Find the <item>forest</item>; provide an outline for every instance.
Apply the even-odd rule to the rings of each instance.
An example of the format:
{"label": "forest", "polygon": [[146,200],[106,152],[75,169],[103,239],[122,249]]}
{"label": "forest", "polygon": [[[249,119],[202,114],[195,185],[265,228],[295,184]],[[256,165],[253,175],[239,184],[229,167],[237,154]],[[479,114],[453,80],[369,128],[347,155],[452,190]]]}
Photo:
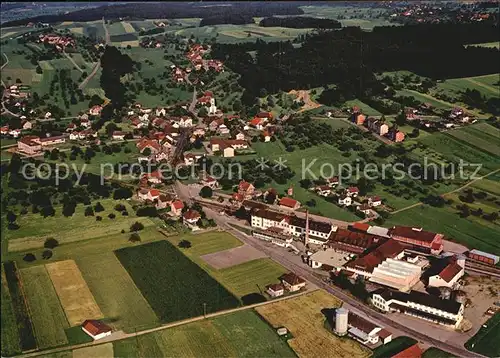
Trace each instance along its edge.
{"label": "forest", "polygon": [[[374,73],[387,71],[408,70],[422,76],[439,79],[467,77],[494,73],[498,72],[499,50],[494,48],[465,47],[464,44],[493,41],[498,35],[498,26],[479,23],[475,24],[445,24],[435,25],[426,24],[402,27],[377,27],[371,32],[364,32],[358,27],[347,27],[336,31],[320,30],[307,36],[301,47],[293,47],[290,42],[268,44],[258,40],[254,43],[236,44],[214,44],[212,52],[212,56],[225,62],[228,67],[241,75],[240,84],[246,90],[242,98],[243,103],[251,105],[264,89],[269,93],[294,89],[327,86],[330,90],[324,94],[346,100],[382,94],[385,86],[376,79]],[[481,66],[470,66],[478,60],[481,57]],[[255,57],[251,56],[247,51],[256,51]],[[330,88],[330,84],[335,84],[335,88]]]}
{"label": "forest", "polygon": [[244,17],[263,17],[275,15],[299,15],[304,13],[299,7],[308,3],[306,2],[268,2],[264,5],[259,2],[240,2],[235,6],[228,6],[228,2],[211,2],[209,7],[200,2],[164,2],[160,3],[144,2],[140,3],[130,3],[108,6],[102,6],[95,8],[76,11],[68,14],[61,14],[45,15],[29,18],[7,22],[1,25],[6,26],[15,26],[24,25],[30,22],[40,22],[49,23],[65,21],[71,21],[82,22],[100,20],[103,16],[107,19],[115,19],[119,18],[128,19],[152,19],[165,18],[169,19],[188,18],[207,18],[225,16],[233,14],[238,14]]}
{"label": "forest", "polygon": [[330,19],[324,19],[311,17],[301,16],[294,16],[292,17],[287,17],[283,18],[275,17],[269,17],[265,18],[260,21],[259,26],[266,27],[276,27],[299,28],[313,28],[332,29],[341,28],[342,26],[340,22],[336,20]]}

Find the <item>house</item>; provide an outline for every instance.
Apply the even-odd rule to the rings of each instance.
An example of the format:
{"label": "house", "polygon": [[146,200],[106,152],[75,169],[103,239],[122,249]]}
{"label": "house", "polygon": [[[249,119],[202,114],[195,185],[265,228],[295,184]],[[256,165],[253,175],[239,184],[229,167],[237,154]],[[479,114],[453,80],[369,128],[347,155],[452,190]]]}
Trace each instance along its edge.
{"label": "house", "polygon": [[98,320],[85,320],[82,324],[82,330],[91,337],[95,340],[101,339],[105,337],[110,336],[112,332],[112,328],[102,322]]}
{"label": "house", "polygon": [[250,126],[254,127],[258,130],[263,130],[266,123],[266,120],[261,118],[255,117],[249,122]]}
{"label": "house", "polygon": [[356,207],[356,210],[362,213],[366,216],[368,216],[370,215],[372,211],[371,207],[367,204],[361,204]]}
{"label": "house", "polygon": [[251,226],[258,229],[265,230],[271,227],[276,227],[288,229],[289,223],[290,218],[286,215],[280,213],[265,209],[259,209],[251,213]]}
{"label": "house", "polygon": [[226,125],[222,124],[218,126],[217,132],[220,133],[222,135],[226,135],[230,134],[230,130],[228,129]]}
{"label": "house", "polygon": [[14,137],[15,138],[19,137],[19,136],[21,133],[21,129],[13,129],[8,132],[10,136]]}
{"label": "house", "polygon": [[352,205],[352,198],[350,196],[344,195],[340,195],[338,198],[338,205],[344,206],[348,206]]}
{"label": "house", "polygon": [[397,129],[396,127],[392,127],[389,129],[389,133],[388,131],[387,136],[391,141],[396,142],[400,142],[404,141],[405,137],[405,134]]}
{"label": "house", "polygon": [[183,223],[192,230],[194,231],[199,229],[198,225],[197,224],[201,217],[200,213],[197,211],[192,209],[188,209],[183,215]]}
{"label": "house", "polygon": [[235,137],[236,140],[240,140],[244,141],[245,140],[245,136],[243,132],[238,132]]}
{"label": "house", "polygon": [[353,113],[352,116],[351,121],[357,125],[363,125],[366,119],[366,116],[360,113]]}
{"label": "house", "polygon": [[235,152],[234,148],[230,147],[227,147],[222,150],[223,157],[227,158],[234,157],[235,153]]}
{"label": "house", "polygon": [[247,182],[244,180],[243,180],[239,183],[238,188],[238,194],[242,195],[244,198],[245,199],[251,199],[255,190],[255,188],[251,183]]}
{"label": "house", "polygon": [[150,152],[153,154],[159,153],[161,151],[161,147],[158,141],[146,138],[144,138],[137,142],[136,146],[141,154],[142,153],[147,149],[145,148],[149,148]]}
{"label": "house", "polygon": [[460,278],[464,275],[465,271],[465,257],[461,256],[460,258],[453,256],[447,259],[448,263],[438,274],[429,277],[429,287],[446,287],[453,288]]}
{"label": "house", "polygon": [[65,143],[66,139],[67,138],[63,135],[59,136],[54,136],[42,138],[39,140],[42,146],[47,146]]}
{"label": "house", "polygon": [[81,119],[80,121],[80,125],[85,128],[89,128],[91,125],[91,121],[88,119]]}
{"label": "house", "polygon": [[390,237],[404,244],[412,246],[418,248],[424,249],[434,254],[438,254],[442,251],[443,247],[443,243],[442,241],[445,235],[426,231],[421,228],[402,226],[395,226],[388,231]]}
{"label": "house", "polygon": [[162,181],[162,175],[160,171],[157,170],[150,173],[145,173],[143,177],[147,179],[148,183],[155,184],[160,184]]}
{"label": "house", "polygon": [[281,284],[273,284],[266,286],[266,292],[273,298],[283,296],[284,292],[284,286]]}
{"label": "house", "polygon": [[25,120],[21,122],[22,128],[24,130],[31,130],[32,128],[32,123],[29,121]]}
{"label": "house", "polygon": [[299,291],[301,289],[306,286],[306,281],[302,278],[295,274],[291,272],[286,274],[285,274],[280,278],[283,285],[288,291],[293,292]]}
{"label": "house", "polygon": [[160,194],[160,192],[156,189],[140,189],[138,192],[138,198],[144,201],[150,201],[152,202],[159,198]]}
{"label": "house", "polygon": [[33,155],[38,153],[42,151],[42,147],[39,136],[23,136],[17,143],[19,153],[20,151],[29,155]]}
{"label": "house", "polygon": [[368,197],[368,205],[373,206],[371,207],[376,207],[382,205],[382,199],[380,197],[376,196],[372,196]]}
{"label": "house", "polygon": [[331,187],[333,187],[339,184],[339,180],[338,177],[331,177],[327,179],[326,178],[327,185]]}
{"label": "house", "polygon": [[[287,228],[291,235],[302,238],[305,238],[307,232],[308,234],[308,243],[319,245],[323,245],[327,242],[329,237],[337,230],[337,227],[328,222],[314,220],[309,218],[309,223],[307,226],[307,219],[299,217],[291,214],[288,218],[288,228]],[[308,225],[308,231],[306,231]]]}
{"label": "house", "polygon": [[272,120],[273,118],[273,116],[271,112],[261,112],[257,114],[256,117],[259,118],[267,120]]}
{"label": "house", "polygon": [[165,209],[169,204],[171,204],[174,199],[170,196],[169,195],[161,194],[158,198],[158,199],[155,206],[157,210]]}
{"label": "house", "polygon": [[126,133],[121,131],[114,131],[112,134],[112,139],[115,140],[124,140]]}
{"label": "house", "polygon": [[318,195],[326,197],[330,195],[332,191],[332,188],[328,185],[319,185],[321,186],[317,186],[315,189]]}
{"label": "house", "polygon": [[269,132],[265,130],[262,135],[263,135],[264,141],[265,142],[270,142],[271,140],[271,136]]}
{"label": "house", "polygon": [[75,123],[69,123],[66,130],[68,132],[70,132],[76,129],[77,127]]}
{"label": "house", "polygon": [[170,204],[171,210],[172,215],[176,216],[180,216],[184,207],[184,203],[183,202],[179,200],[175,200]]}
{"label": "house", "polygon": [[372,293],[371,301],[374,306],[384,312],[400,312],[418,318],[440,324],[457,328],[463,319],[464,305],[453,300],[446,300],[424,293],[417,291],[413,291],[406,293],[385,289],[379,289]]}
{"label": "house", "polygon": [[211,187],[209,188],[214,189],[218,188],[219,184],[217,180],[214,178],[210,176],[205,177],[207,178],[202,179],[201,183],[202,183],[203,186]]}
{"label": "house", "polygon": [[300,202],[294,199],[288,197],[284,197],[279,200],[279,206],[285,209],[287,209],[296,210],[300,208]]}
{"label": "house", "polygon": [[156,108],[155,113],[157,117],[164,116],[166,115],[166,109],[164,108]]}
{"label": "house", "polygon": [[96,116],[100,115],[103,108],[99,105],[95,105],[89,109],[89,114],[95,116]]}
{"label": "house", "polygon": [[354,198],[358,196],[359,192],[359,188],[355,187],[348,187],[345,194],[350,197],[352,197]]}
{"label": "house", "polygon": [[2,126],[0,129],[0,133],[3,135],[7,135],[9,132],[9,127],[7,124],[6,126]]}
{"label": "house", "polygon": [[389,129],[389,126],[380,120],[379,120],[372,118],[368,118],[365,123],[369,130],[377,134],[382,136],[388,133]]}
{"label": "house", "polygon": [[351,312],[349,312],[348,321],[348,336],[356,340],[365,345],[374,345],[378,343],[382,338],[382,343],[385,344],[391,341],[392,336],[390,332],[384,330],[376,324],[366,319]]}

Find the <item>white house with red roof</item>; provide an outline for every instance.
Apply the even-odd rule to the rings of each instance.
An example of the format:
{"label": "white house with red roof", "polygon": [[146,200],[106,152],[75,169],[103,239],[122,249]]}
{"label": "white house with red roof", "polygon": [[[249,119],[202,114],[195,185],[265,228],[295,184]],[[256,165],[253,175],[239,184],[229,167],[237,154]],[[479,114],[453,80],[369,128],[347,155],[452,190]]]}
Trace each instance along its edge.
{"label": "white house with red roof", "polygon": [[112,332],[112,328],[102,322],[98,320],[85,320],[82,324],[82,330],[91,337],[95,340],[101,339],[105,337],[110,336]]}
{"label": "white house with red roof", "polygon": [[180,216],[184,207],[184,203],[180,200],[176,200],[172,202],[170,206],[172,215],[175,216]]}
{"label": "white house with red roof", "polygon": [[453,256],[447,259],[448,263],[438,274],[429,277],[429,286],[434,287],[446,287],[453,288],[461,277],[465,274],[465,257],[461,256],[459,257]]}
{"label": "white house with red roof", "polygon": [[188,209],[183,215],[183,221],[184,225],[185,225],[193,231],[199,230],[199,228],[197,224],[201,217],[200,213],[197,211],[192,209]]}
{"label": "white house with red roof", "polygon": [[100,115],[103,108],[103,107],[99,105],[95,105],[89,109],[89,114],[95,116],[96,116]]}
{"label": "white house with red roof", "polygon": [[160,171],[157,170],[150,173],[145,173],[143,177],[147,178],[148,183],[155,184],[160,184],[162,181],[162,175]]}
{"label": "white house with red roof", "polygon": [[204,186],[211,187],[209,188],[214,189],[218,188],[219,184],[217,180],[214,178],[210,176],[208,176],[204,179],[202,179],[201,184]]}
{"label": "white house with red roof", "polygon": [[255,187],[250,183],[244,180],[243,180],[239,183],[238,188],[238,194],[239,194],[245,199],[251,199],[255,190]]}
{"label": "white house with red roof", "polygon": [[138,193],[138,198],[145,201],[149,201],[148,200],[152,202],[157,199],[159,198],[160,194],[159,190],[155,189],[140,189]]}
{"label": "white house with red roof", "polygon": [[376,207],[382,205],[382,199],[378,196],[371,196],[369,197],[368,198],[368,205],[373,206],[371,207]]}
{"label": "white house with red roof", "polygon": [[114,131],[112,134],[112,139],[115,140],[124,140],[126,133],[121,131]]}
{"label": "white house with red roof", "polygon": [[358,196],[359,192],[359,188],[355,187],[350,187],[346,189],[346,195],[354,198]]}

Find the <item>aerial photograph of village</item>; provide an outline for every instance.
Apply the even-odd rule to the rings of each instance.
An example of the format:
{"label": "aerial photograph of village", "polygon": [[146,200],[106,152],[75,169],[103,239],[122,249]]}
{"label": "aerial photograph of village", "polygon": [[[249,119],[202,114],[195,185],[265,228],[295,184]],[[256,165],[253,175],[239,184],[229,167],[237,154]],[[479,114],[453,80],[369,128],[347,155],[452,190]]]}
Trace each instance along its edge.
{"label": "aerial photograph of village", "polygon": [[500,1],[435,1],[163,1],[0,2],[1,112],[0,116],[1,232],[1,357],[90,358],[222,357],[399,358],[500,357]]}

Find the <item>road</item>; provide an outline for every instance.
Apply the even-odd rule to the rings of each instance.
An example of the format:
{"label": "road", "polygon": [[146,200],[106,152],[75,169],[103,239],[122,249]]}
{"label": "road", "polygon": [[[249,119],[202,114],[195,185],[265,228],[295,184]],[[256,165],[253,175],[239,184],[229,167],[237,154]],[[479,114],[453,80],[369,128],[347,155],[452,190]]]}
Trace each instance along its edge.
{"label": "road", "polygon": [[66,50],[63,50],[63,54],[69,59],[77,70],[79,70],[82,74],[84,71],[74,60],[69,54],[64,51]]}
{"label": "road", "polygon": [[[390,330],[396,330],[407,336],[412,337],[427,345],[436,347],[462,357],[482,357],[482,356],[466,350],[462,347],[451,345],[401,324],[391,318],[391,316],[380,313],[367,306],[338,288],[330,285],[318,278],[315,274],[315,270],[307,265],[301,263],[297,255],[291,253],[287,250],[258,239],[237,230],[228,223],[238,224],[238,220],[222,215],[218,212],[208,208],[204,208],[207,216],[215,220],[218,225],[243,242],[266,254],[272,259],[287,269],[296,273],[315,285],[325,290],[345,302],[345,307],[357,314],[368,318],[373,321]],[[184,185],[177,183],[176,187],[180,189],[177,192],[181,200],[188,202],[192,202],[192,196],[189,190],[182,188]]]}
{"label": "road", "polygon": [[79,89],[84,89],[88,83],[95,75],[100,67],[100,64],[101,66],[100,59],[95,65],[91,72],[82,82],[79,86]]}
{"label": "road", "polygon": [[[451,194],[462,191],[462,190],[478,181],[483,179],[487,177],[500,171],[500,167],[499,169],[494,170],[483,176],[470,181],[462,186],[449,192],[442,194],[441,197],[444,197]],[[398,210],[394,211],[390,213],[391,215],[399,213],[421,205],[423,205],[423,203],[421,202],[417,202],[419,203],[416,203]]]}
{"label": "road", "polygon": [[105,41],[106,45],[111,45],[110,36],[104,17],[102,19],[102,23],[105,33]]}
{"label": "road", "polygon": [[59,352],[82,348],[91,346],[95,346],[134,337],[159,331],[207,319],[255,308],[276,302],[286,300],[309,293],[316,289],[308,289],[308,290],[292,295],[278,298],[265,302],[239,307],[232,309],[207,314],[204,316],[199,316],[167,324],[154,328],[140,331],[133,333],[125,333],[122,331],[114,332],[111,336],[92,342],[67,346],[30,353],[23,354],[15,357],[20,357],[25,358],[51,354]]}

